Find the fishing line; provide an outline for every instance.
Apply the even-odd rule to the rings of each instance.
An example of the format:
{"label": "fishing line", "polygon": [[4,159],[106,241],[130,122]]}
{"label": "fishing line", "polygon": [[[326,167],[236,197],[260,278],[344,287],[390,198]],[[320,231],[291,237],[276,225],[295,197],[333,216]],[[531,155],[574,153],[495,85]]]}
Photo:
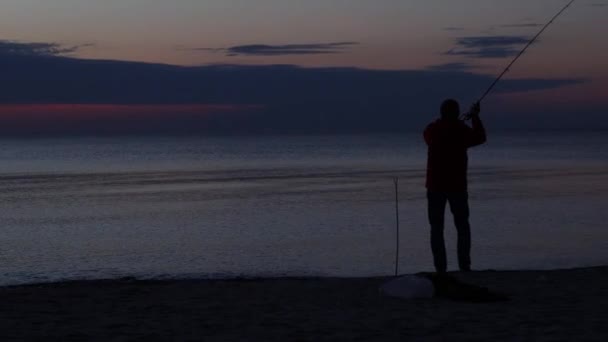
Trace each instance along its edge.
{"label": "fishing line", "polygon": [[[542,34],[553,22],[573,4],[575,0],[571,0],[568,4],[561,9],[550,21],[546,23],[542,29],[536,34],[516,56],[507,66],[503,71],[486,90],[477,102],[479,103],[485,99],[490,93],[496,85],[511,68],[516,62],[525,52]],[[470,118],[470,114],[467,113],[464,117],[465,120]]]}

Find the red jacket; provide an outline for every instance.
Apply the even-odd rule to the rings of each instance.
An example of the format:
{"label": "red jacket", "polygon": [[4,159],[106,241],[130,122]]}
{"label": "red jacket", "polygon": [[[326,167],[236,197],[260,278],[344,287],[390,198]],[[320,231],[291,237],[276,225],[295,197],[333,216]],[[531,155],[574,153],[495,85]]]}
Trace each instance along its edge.
{"label": "red jacket", "polygon": [[424,138],[428,147],[428,156],[426,186],[429,191],[441,191],[458,192],[467,191],[467,172],[468,162],[467,149],[474,146],[482,144],[486,141],[486,134],[482,123],[479,117],[473,117],[472,122],[472,127],[470,127],[460,120],[452,120],[440,119],[428,125],[424,132]]}

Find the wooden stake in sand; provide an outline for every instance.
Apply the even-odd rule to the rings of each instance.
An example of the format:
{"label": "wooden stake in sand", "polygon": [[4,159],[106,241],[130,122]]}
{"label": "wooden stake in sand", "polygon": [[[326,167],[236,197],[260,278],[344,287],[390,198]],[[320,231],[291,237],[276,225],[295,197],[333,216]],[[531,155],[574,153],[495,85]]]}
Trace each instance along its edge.
{"label": "wooden stake in sand", "polygon": [[394,180],[395,192],[395,203],[396,225],[396,242],[395,265],[395,276],[398,276],[399,266],[399,257],[400,241],[400,237],[399,214],[399,178],[395,176]]}

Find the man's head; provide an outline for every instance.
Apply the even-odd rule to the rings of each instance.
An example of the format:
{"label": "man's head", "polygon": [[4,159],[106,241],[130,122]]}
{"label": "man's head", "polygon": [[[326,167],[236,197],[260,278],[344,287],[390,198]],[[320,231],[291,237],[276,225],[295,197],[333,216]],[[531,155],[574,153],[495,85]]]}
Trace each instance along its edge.
{"label": "man's head", "polygon": [[441,108],[440,110],[442,119],[455,120],[459,119],[460,113],[460,109],[459,104],[456,100],[452,99],[447,99],[441,104]]}

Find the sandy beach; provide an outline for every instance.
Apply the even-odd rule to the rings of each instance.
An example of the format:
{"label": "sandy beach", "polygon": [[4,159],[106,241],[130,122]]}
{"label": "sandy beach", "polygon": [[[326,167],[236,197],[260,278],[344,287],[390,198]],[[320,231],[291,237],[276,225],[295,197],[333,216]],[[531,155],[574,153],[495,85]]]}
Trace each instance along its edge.
{"label": "sandy beach", "polygon": [[322,340],[381,341],[414,340],[608,340],[608,267],[578,269],[549,271],[486,271],[455,275],[458,279],[509,295],[510,301],[494,303],[468,303],[439,298],[410,300],[395,299],[381,295],[377,288],[390,278],[328,279],[187,280],[167,281],[105,280],[32,285],[0,288],[0,337],[1,341],[38,339],[57,340],[242,340],[316,341]]}

